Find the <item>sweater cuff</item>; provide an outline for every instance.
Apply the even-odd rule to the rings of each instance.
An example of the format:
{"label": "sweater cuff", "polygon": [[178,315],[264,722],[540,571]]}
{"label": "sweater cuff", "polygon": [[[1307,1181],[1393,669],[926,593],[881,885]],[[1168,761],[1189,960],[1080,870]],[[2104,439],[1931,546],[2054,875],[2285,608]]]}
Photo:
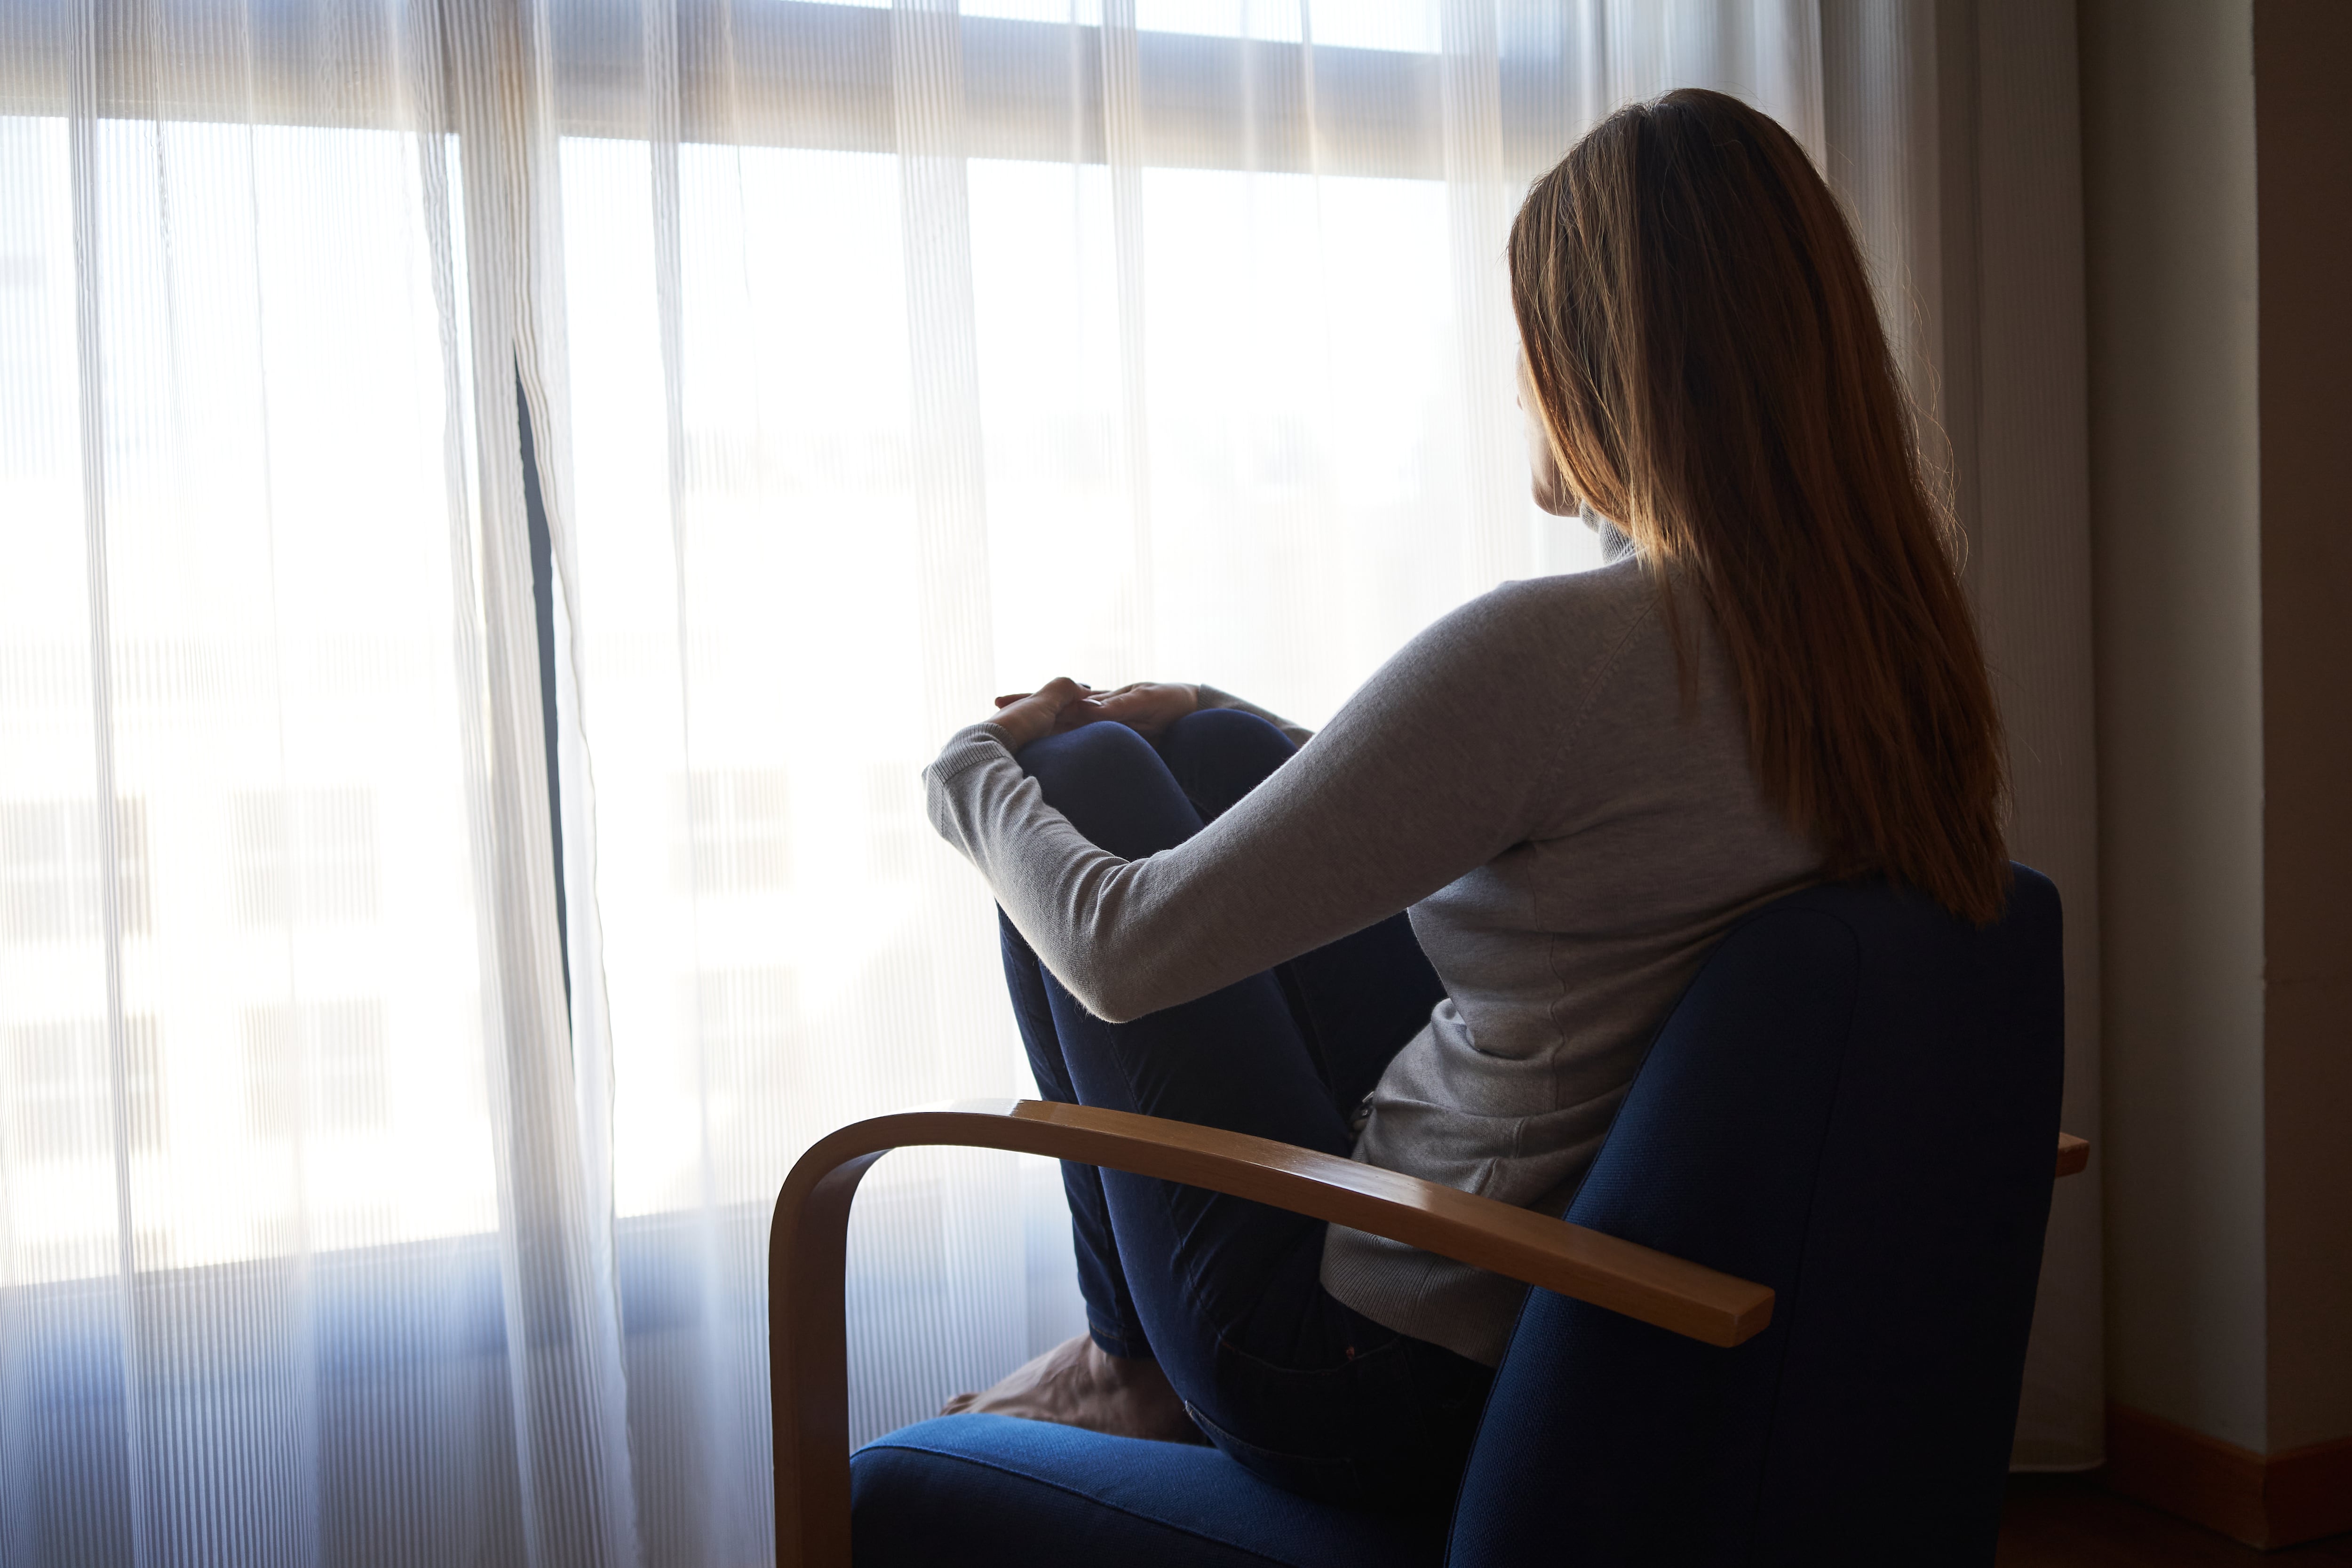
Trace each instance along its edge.
{"label": "sweater cuff", "polygon": [[976,767],[984,766],[1000,758],[1010,759],[1013,754],[1009,733],[995,722],[984,721],[952,733],[934,761],[923,771],[926,779],[945,785]]}

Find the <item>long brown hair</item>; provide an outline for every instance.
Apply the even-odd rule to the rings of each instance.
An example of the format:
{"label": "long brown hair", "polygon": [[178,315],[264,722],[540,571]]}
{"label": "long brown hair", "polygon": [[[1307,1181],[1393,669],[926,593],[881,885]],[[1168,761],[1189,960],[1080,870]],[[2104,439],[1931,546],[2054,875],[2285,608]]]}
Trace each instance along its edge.
{"label": "long brown hair", "polygon": [[1990,680],[1955,565],[1958,533],[1931,489],[1860,255],[1842,209],[1796,142],[1772,120],[1724,94],[1689,89],[1620,110],[1588,134],[1531,189],[1511,228],[1512,297],[1535,398],[1562,476],[1593,510],[1623,529],[1656,574],[1693,690],[1675,584],[1687,582],[1711,615],[1745,699],[1752,765],[1767,798],[1821,848],[1830,878],[1884,873],[1919,888],[1958,915],[1988,924],[2006,904],[2004,744]]}

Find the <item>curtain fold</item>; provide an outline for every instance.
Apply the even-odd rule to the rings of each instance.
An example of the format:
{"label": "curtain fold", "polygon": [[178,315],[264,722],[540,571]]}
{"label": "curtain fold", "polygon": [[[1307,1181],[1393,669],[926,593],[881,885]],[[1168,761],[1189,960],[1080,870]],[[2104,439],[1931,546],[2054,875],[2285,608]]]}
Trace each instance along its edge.
{"label": "curtain fold", "polygon": [[[1527,501],[1502,244],[1518,192],[1609,107],[1677,84],[1738,91],[1790,124],[1853,205],[1906,369],[1941,421],[1973,431],[1973,266],[1956,263],[1948,5],[1916,0],[23,0],[0,12],[0,1563],[744,1563],[768,1553],[764,1207],[798,1150],[839,1122],[927,1099],[1027,1091],[985,892],[923,824],[917,773],[947,731],[1047,678],[1206,679],[1317,723],[1414,629],[1502,578],[1591,564],[1590,535]],[[852,1225],[853,1429],[863,1437],[921,1415],[1080,1328],[1056,1172],[1045,1163],[908,1151],[877,1167]],[[2038,1372],[2028,1418],[2080,1453],[2097,1405],[2079,1332]],[[2095,1215],[2051,1267],[2075,1319],[2095,1267]],[[2006,564],[1980,584],[2001,626],[2018,595]]]}
{"label": "curtain fold", "polygon": [[[2100,952],[2080,143],[2074,12],[1997,0],[1972,0],[1938,13],[1943,342],[1958,504],[1972,546],[1967,572],[2010,737],[2013,802],[2011,854],[2050,873],[2066,900],[2064,1125],[2095,1138],[2099,1125]],[[2105,1458],[2100,1184],[2078,1179],[2060,1184],[2053,1198],[2013,1462],[2023,1468],[2089,1469]]]}
{"label": "curtain fold", "polygon": [[[541,5],[457,5],[442,10],[446,85],[466,184],[465,249],[478,476],[476,549],[460,556],[459,596],[482,607],[461,639],[461,678],[484,690],[475,751],[472,837],[484,966],[499,983],[483,988],[508,1375],[518,1442],[517,1487],[528,1562],[618,1564],[637,1560],[611,1196],[610,1110],[599,965],[584,964],[566,978],[565,924],[581,926],[585,953],[601,953],[595,900],[566,900],[568,921],[558,915],[558,876],[593,885],[593,833],[573,833],[558,868],[544,731],[539,600],[543,592],[553,614],[570,609],[577,569],[568,513],[571,487],[559,182],[556,176],[549,16]],[[529,509],[537,500],[551,542],[550,584],[535,584]],[[576,637],[563,636],[555,653],[577,695]],[[524,440],[530,442],[536,497],[526,493]]]}

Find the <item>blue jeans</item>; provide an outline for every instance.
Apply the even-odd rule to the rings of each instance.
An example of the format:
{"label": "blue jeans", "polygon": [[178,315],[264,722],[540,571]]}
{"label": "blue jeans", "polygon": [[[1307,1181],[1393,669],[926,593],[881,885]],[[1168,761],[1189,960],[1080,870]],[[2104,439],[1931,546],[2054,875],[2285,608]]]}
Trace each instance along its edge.
{"label": "blue jeans", "polygon": [[[1094,1341],[1113,1355],[1156,1358],[1208,1438],[1246,1468],[1285,1489],[1334,1502],[1388,1510],[1449,1507],[1492,1377],[1486,1366],[1368,1320],[1328,1294],[1318,1280],[1326,1223],[1183,1185],[1068,1163],[1064,1168],[1080,1279]],[[1200,999],[1117,1026],[1095,1018],[1055,980],[1009,921],[1002,921],[1004,965],[1017,1018],[1040,1090],[1048,1099],[1208,1124],[1345,1156],[1352,1146],[1351,1114],[1394,1055],[1423,1026],[1444,990],[1401,915]],[[1125,726],[1101,722],[1034,742],[1018,758],[1045,795],[1093,843],[1130,860],[1181,842],[1246,794],[1294,752],[1286,737],[1253,715],[1213,709],[1180,720],[1155,746]]]}

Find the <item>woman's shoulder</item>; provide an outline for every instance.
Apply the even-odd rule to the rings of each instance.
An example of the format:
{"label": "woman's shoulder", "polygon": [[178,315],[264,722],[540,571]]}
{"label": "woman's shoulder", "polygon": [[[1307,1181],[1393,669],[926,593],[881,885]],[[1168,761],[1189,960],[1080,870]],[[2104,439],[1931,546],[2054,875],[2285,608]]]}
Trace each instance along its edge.
{"label": "woman's shoulder", "polygon": [[1596,682],[1605,681],[1633,646],[1655,640],[1655,593],[1638,567],[1621,563],[1581,574],[1505,583],[1443,616],[1403,647],[1368,684],[1364,695],[1433,701],[1451,711],[1475,712],[1499,703],[1525,717],[1528,705],[1564,711],[1578,708]]}
{"label": "woman's shoulder", "polygon": [[1467,602],[1438,624],[1465,641],[1520,650],[1521,657],[1535,657],[1541,662],[1583,662],[1618,647],[1630,635],[1656,620],[1656,586],[1638,562],[1629,559],[1583,572],[1509,581]]}

